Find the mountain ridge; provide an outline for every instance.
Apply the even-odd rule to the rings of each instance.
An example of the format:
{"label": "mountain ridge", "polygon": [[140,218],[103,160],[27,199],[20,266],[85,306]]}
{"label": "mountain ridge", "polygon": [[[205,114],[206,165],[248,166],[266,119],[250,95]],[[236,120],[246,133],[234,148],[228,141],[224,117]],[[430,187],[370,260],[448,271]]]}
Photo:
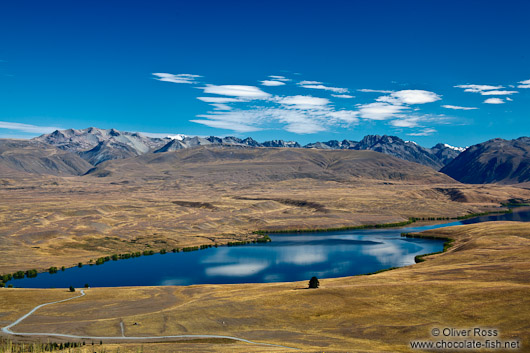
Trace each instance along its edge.
{"label": "mountain ridge", "polygon": [[482,143],[474,145],[468,148],[440,171],[462,182],[474,184],[495,183],[521,183],[530,181],[530,137],[521,137],[511,140],[506,140],[499,138],[492,139]]}
{"label": "mountain ridge", "polygon": [[173,137],[159,138],[148,137],[138,133],[124,132],[113,129],[100,129],[92,127],[86,129],[78,130],[72,129],[56,131],[31,139],[50,144],[60,149],[74,152],[94,166],[107,160],[128,158],[149,153],[161,153],[209,145],[293,148],[371,150],[391,155],[398,158],[425,165],[438,170],[454,159],[461,151],[449,145],[440,143],[432,148],[423,147],[412,141],[405,141],[396,136],[381,135],[367,135],[361,141],[345,140],[334,140],[310,143],[303,146],[295,141],[274,140],[259,142],[249,137],[243,139],[231,136],[221,138],[213,136],[206,137],[179,135]]}

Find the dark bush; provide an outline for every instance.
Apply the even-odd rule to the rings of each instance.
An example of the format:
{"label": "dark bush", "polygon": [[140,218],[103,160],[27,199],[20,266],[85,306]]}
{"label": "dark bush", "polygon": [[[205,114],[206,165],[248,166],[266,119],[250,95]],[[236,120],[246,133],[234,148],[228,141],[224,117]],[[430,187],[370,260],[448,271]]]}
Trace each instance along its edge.
{"label": "dark bush", "polygon": [[320,284],[318,278],[314,276],[310,279],[308,287],[311,288],[318,288]]}

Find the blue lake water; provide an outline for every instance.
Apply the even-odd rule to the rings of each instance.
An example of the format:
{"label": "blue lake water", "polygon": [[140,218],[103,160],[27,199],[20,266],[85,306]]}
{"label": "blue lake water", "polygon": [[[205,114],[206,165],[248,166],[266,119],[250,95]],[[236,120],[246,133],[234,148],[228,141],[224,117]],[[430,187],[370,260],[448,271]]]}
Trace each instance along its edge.
{"label": "blue lake water", "polygon": [[211,248],[190,252],[159,254],[109,262],[102,265],[85,265],[81,268],[70,268],[55,274],[39,273],[37,277],[12,280],[8,282],[16,287],[37,288],[48,288],[81,287],[87,284],[94,287],[179,285],[278,282],[307,280],[313,276],[324,278],[348,276],[368,273],[392,267],[399,267],[413,264],[416,255],[442,251],[444,241],[428,239],[406,238],[399,236],[403,232],[416,232],[455,225],[504,220],[515,221],[530,221],[530,208],[515,209],[513,213],[492,215],[442,224],[400,228],[370,229],[330,232],[271,234],[272,243],[256,244],[241,246]]}

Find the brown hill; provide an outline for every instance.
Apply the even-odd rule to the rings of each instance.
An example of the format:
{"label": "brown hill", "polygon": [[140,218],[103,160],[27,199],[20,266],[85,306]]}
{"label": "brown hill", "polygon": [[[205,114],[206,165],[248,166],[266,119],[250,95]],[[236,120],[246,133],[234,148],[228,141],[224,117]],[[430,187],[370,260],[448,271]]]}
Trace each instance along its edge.
{"label": "brown hill", "polygon": [[360,178],[394,181],[420,181],[430,183],[454,183],[454,180],[430,168],[414,163],[409,162],[381,153],[370,151],[340,150],[325,150],[294,148],[289,149],[279,148],[258,148],[222,147],[203,147],[163,153],[149,154],[123,160],[106,161],[89,171],[90,176],[125,178],[149,178],[168,179],[192,178],[198,182],[224,182],[245,183],[263,181],[276,181],[305,178],[316,179],[322,181],[335,181],[348,182]]}
{"label": "brown hill", "polygon": [[4,174],[16,174],[22,172],[26,173],[58,175],[63,176],[83,174],[92,167],[89,163],[73,153],[61,150],[53,146],[43,143],[37,141],[27,140],[0,139],[0,173]]}

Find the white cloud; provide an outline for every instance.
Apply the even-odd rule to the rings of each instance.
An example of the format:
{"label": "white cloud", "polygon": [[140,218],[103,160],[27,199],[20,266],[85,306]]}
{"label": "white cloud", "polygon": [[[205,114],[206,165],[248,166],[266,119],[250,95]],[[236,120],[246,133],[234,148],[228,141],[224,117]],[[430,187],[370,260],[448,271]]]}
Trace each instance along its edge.
{"label": "white cloud", "polygon": [[422,120],[421,117],[417,116],[408,116],[400,119],[392,120],[390,124],[396,127],[405,127],[410,128],[419,126],[419,122]]}
{"label": "white cloud", "polygon": [[296,106],[297,108],[306,107],[313,108],[317,106],[323,106],[330,103],[329,99],[310,96],[297,95],[295,96],[282,97],[276,100],[280,104]]}
{"label": "white cloud", "polygon": [[289,79],[283,76],[275,75],[270,75],[269,78],[271,78],[277,81],[283,81],[288,82],[286,81],[291,81],[291,79]]}
{"label": "white cloud", "polygon": [[395,91],[389,90],[383,90],[365,89],[358,89],[357,91],[361,92],[370,93],[392,93]]}
{"label": "white cloud", "polygon": [[464,85],[459,85],[453,86],[459,88],[463,88],[465,92],[482,93],[480,92],[491,90],[496,90],[504,88],[503,86],[482,85],[472,84],[468,84]]}
{"label": "white cloud", "polygon": [[330,95],[337,98],[350,99],[355,98],[355,96],[343,94],[332,94]]}
{"label": "white cloud", "polygon": [[204,115],[197,116],[199,117],[203,117],[208,119],[199,119],[191,120],[189,121],[209,126],[215,128],[225,129],[243,133],[248,132],[258,131],[262,130],[261,128],[233,121],[219,120],[213,120],[209,119],[210,118],[221,118],[221,116],[216,116],[212,114],[208,114]]}
{"label": "white cloud", "polygon": [[503,104],[505,103],[503,99],[499,98],[488,98],[482,103],[491,104]]}
{"label": "white cloud", "polygon": [[448,109],[459,110],[474,110],[479,108],[473,107],[466,107],[450,105],[443,105],[441,106]]}
{"label": "white cloud", "polygon": [[261,126],[265,126],[273,122],[285,124],[284,129],[291,132],[301,134],[314,133],[326,130],[323,117],[321,113],[301,110],[289,110],[278,108],[268,108],[263,107],[252,110],[239,110],[227,112],[212,112],[208,114],[198,116],[209,120],[191,120],[194,122],[206,125],[212,127],[227,129],[239,132],[245,132],[262,130]]}
{"label": "white cloud", "polygon": [[390,96],[383,96],[378,98],[377,101],[390,103],[393,104],[423,104],[432,102],[440,100],[441,98],[440,96],[433,92],[422,90],[402,90],[395,92],[391,93]]}
{"label": "white cloud", "polygon": [[331,87],[323,85],[321,82],[315,81],[302,81],[298,83],[298,85],[304,88],[312,89],[316,89],[330,91],[341,94],[343,93],[347,93],[349,89],[343,88]]}
{"label": "white cloud", "polygon": [[229,106],[225,104],[221,104],[213,103],[215,104],[211,104],[214,108],[214,110],[230,110],[233,109]]}
{"label": "white cloud", "polygon": [[35,125],[11,122],[0,121],[0,129],[6,129],[19,131],[28,133],[41,134],[45,134],[53,132],[62,128],[54,127],[39,126]]}
{"label": "white cloud", "polygon": [[508,101],[512,101],[514,100],[509,97],[504,98]]}
{"label": "white cloud", "polygon": [[415,136],[427,136],[432,134],[436,132],[438,132],[434,129],[430,128],[426,128],[419,132],[411,133],[410,133],[406,135]]}
{"label": "white cloud", "polygon": [[519,88],[530,88],[530,79],[528,80],[519,81],[520,85],[516,86]]}
{"label": "white cloud", "polygon": [[198,97],[196,98],[200,100],[209,103],[219,103],[219,104],[236,102],[240,102],[244,101],[244,100],[236,98],[222,97]]}
{"label": "white cloud", "polygon": [[275,97],[268,102],[272,103],[276,103],[278,106],[261,106],[253,107],[247,110],[235,110],[223,112],[219,111],[213,111],[197,117],[205,118],[191,121],[213,127],[228,129],[240,132],[246,132],[273,128],[277,128],[273,124],[280,124],[284,130],[299,134],[306,134],[315,133],[328,130],[331,126],[349,126],[358,122],[358,118],[359,112],[348,110],[336,110],[333,106],[329,105],[329,99],[307,96],[292,96],[288,97]]}
{"label": "white cloud", "polygon": [[285,85],[285,83],[280,81],[272,80],[264,80],[260,82],[262,83],[261,84],[265,86],[280,86]]}
{"label": "white cloud", "polygon": [[207,84],[206,87],[200,87],[200,89],[203,89],[204,93],[221,95],[238,97],[246,99],[262,99],[269,98],[271,95],[254,86],[238,85],[217,85]]}
{"label": "white cloud", "polygon": [[192,84],[196,83],[196,78],[203,77],[199,75],[187,74],[180,74],[158,73],[153,73],[153,75],[157,77],[156,80],[167,82]]}
{"label": "white cloud", "polygon": [[358,120],[359,112],[355,111],[347,110],[341,110],[337,111],[332,111],[328,113],[329,116],[333,119],[335,119],[332,121],[340,122],[340,121],[348,123],[354,123],[358,122]]}
{"label": "white cloud", "polygon": [[361,105],[359,110],[361,118],[365,119],[374,120],[385,120],[394,117],[399,113],[409,108],[402,106],[379,102],[374,102],[376,103],[372,103]]}
{"label": "white cloud", "polygon": [[322,84],[322,82],[318,81],[309,81],[306,80],[299,82],[298,85],[315,85]]}
{"label": "white cloud", "polygon": [[424,115],[408,115],[402,114],[397,116],[397,118],[391,121],[390,124],[396,127],[414,128],[415,127],[425,127],[421,124],[428,122],[445,123],[450,119],[444,115],[422,114]]}
{"label": "white cloud", "polygon": [[498,90],[493,90],[489,91],[484,91],[480,92],[482,96],[483,95],[509,95],[520,92],[516,91]]}

